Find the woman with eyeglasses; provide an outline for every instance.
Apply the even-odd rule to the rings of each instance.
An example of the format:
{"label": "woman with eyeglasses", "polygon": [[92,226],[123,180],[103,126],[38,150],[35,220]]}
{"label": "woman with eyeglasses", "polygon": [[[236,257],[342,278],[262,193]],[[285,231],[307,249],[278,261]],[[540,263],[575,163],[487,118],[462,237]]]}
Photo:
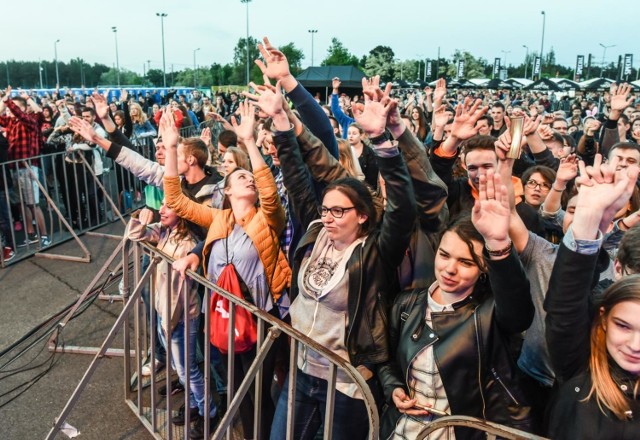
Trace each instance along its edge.
{"label": "woman with eyeglasses", "polygon": [[[356,106],[355,115],[360,126],[370,137],[375,161],[386,184],[387,205],[379,228],[371,193],[363,182],[349,177],[338,179],[326,186],[321,197],[317,197],[297,140],[303,135],[304,127],[291,123],[285,112],[278,82],[275,95],[281,104],[270,113],[273,120],[273,138],[277,148],[284,180],[294,212],[306,232],[299,243],[291,263],[293,269],[290,312],[292,327],[351,363],[368,383],[371,390],[379,389],[374,373],[376,365],[387,361],[391,357],[386,325],[386,304],[397,290],[396,268],[402,260],[408,245],[416,215],[414,192],[407,168],[397,147],[393,146],[385,132],[389,109],[388,95],[379,102],[375,99]],[[324,420],[328,389],[329,363],[324,357],[301,345],[297,356],[294,439],[313,439]],[[368,415],[362,394],[346,373],[338,368],[332,438],[353,440],[366,438],[368,430]],[[272,440],[286,438],[288,387],[288,378],[279,397],[271,433]],[[275,94],[270,89],[258,87],[261,96]],[[267,53],[267,63],[272,61]]]}
{"label": "woman with eyeglasses", "polygon": [[529,168],[522,174],[521,179],[524,189],[524,202],[537,209],[541,206],[552,187],[552,185],[556,177],[556,172],[551,168],[544,166],[534,166]]}

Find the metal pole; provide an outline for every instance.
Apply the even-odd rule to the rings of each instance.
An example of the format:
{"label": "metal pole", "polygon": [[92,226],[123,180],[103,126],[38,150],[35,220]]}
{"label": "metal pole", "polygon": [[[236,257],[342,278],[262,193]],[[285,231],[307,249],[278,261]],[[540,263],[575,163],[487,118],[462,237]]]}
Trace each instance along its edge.
{"label": "metal pole", "polygon": [[608,48],[611,48],[617,46],[615,45],[605,45],[601,43],[598,44],[602,47],[603,47],[603,54],[601,66],[601,70],[600,77],[602,78],[604,77],[604,73],[606,52]]}
{"label": "metal pole", "polygon": [[523,46],[526,50],[525,61],[525,69],[524,78],[527,79],[528,65],[528,51],[529,49],[527,45],[523,45],[522,48]]}
{"label": "metal pole", "polygon": [[198,49],[193,50],[193,59],[194,77],[194,87],[198,88],[197,87],[197,79],[196,60],[196,52],[200,50],[200,48],[196,48]]}
{"label": "metal pole", "polygon": [[57,52],[57,43],[60,42],[60,39],[59,39],[54,42],[55,67],[56,71],[56,87],[59,87],[60,82],[59,79],[58,57]]}
{"label": "metal pole", "polygon": [[9,61],[7,60],[5,64],[6,69],[7,83],[7,88],[10,84],[10,80],[9,67]]}
{"label": "metal pole", "polygon": [[115,43],[116,57],[116,64],[117,84],[119,88],[121,86],[120,82],[119,61],[118,46],[117,31],[117,27],[113,26],[115,27],[111,27],[114,34]]}
{"label": "metal pole", "polygon": [[424,81],[427,82],[427,65],[428,59],[425,59],[425,63],[424,76]]}
{"label": "metal pole", "polygon": [[241,3],[246,3],[246,58],[247,56],[246,63],[246,84],[249,84],[250,80],[250,59],[249,36],[249,4],[251,0],[241,0]]}
{"label": "metal pole", "polygon": [[43,86],[43,82],[42,71],[43,69],[41,65],[41,60],[39,60],[39,71],[40,87],[41,89],[45,88]]}
{"label": "metal pole", "polygon": [[314,35],[319,31],[315,29],[311,29],[307,31],[311,34],[311,67],[315,66],[314,65]]}
{"label": "metal pole", "polygon": [[80,59],[80,81],[82,86],[84,87],[85,83],[84,78],[83,65],[83,61],[84,60]]}
{"label": "metal pole", "polygon": [[166,87],[166,68],[165,53],[164,32],[164,18],[168,16],[168,14],[164,13],[156,13],[157,16],[160,17],[161,21],[162,49],[163,67],[163,87],[167,88]]}
{"label": "metal pole", "polygon": [[540,59],[541,57],[540,66],[540,78],[542,77],[542,73],[544,58],[543,60],[544,39],[545,29],[546,19],[546,15],[545,11],[541,11],[543,18],[542,35],[541,42]]}
{"label": "metal pole", "polygon": [[505,68],[507,72],[507,77],[508,75],[508,70],[507,55],[511,52],[509,51],[502,50],[501,52],[504,54],[504,68]]}
{"label": "metal pole", "polygon": [[437,57],[436,64],[436,79],[440,78],[439,77],[439,69],[440,51],[440,47],[438,47]]}

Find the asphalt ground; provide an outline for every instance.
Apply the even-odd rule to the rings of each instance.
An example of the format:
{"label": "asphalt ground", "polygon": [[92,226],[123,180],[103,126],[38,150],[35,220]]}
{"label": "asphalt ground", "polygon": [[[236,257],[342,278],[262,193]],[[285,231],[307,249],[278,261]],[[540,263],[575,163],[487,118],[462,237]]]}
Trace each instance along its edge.
{"label": "asphalt ground", "polygon": [[[0,440],[44,439],[93,359],[91,355],[62,353],[53,355],[47,348],[46,339],[38,341],[42,331],[27,339],[25,343],[0,358]],[[35,256],[0,270],[0,353],[4,352],[32,329],[77,300],[118,244],[117,240],[84,234],[81,238],[90,251],[92,258],[90,264],[49,259]],[[94,375],[66,421],[81,432],[77,439],[149,439],[153,438],[138,420],[124,400],[123,357],[105,357],[101,361]],[[97,347],[101,345],[123,307],[123,303],[97,300],[63,329],[59,341],[67,345]],[[46,253],[80,256],[82,252],[73,240],[48,249]],[[122,234],[124,228],[119,222],[103,227],[99,232],[111,234]],[[122,347],[122,331],[114,340],[114,346]],[[20,395],[28,383],[41,374],[41,378]],[[117,286],[113,286],[107,293],[117,293]],[[59,433],[55,438],[66,439],[66,435]],[[29,345],[34,345],[30,350],[23,350]],[[9,359],[16,360],[7,366]],[[15,359],[19,352],[25,353]]]}

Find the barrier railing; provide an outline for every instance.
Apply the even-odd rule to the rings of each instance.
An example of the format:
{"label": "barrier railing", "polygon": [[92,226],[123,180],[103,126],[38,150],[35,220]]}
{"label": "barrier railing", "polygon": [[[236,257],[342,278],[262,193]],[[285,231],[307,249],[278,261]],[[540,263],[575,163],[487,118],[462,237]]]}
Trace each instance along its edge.
{"label": "barrier railing", "polygon": [[[62,426],[112,344],[119,330],[124,330],[123,352],[132,354],[133,360],[128,356],[124,356],[124,377],[125,401],[148,430],[156,439],[188,438],[190,417],[187,409],[184,414],[184,427],[181,433],[171,425],[171,419],[175,414],[171,397],[171,375],[167,373],[164,379],[167,397],[163,402],[158,399],[156,386],[157,376],[155,369],[151,368],[151,377],[148,383],[143,384],[141,378],[142,365],[148,354],[150,359],[155,359],[155,327],[151,331],[148,346],[144,331],[148,328],[140,299],[143,287],[151,279],[149,304],[155,304],[155,288],[152,275],[162,261],[168,264],[163,267],[170,267],[173,260],[152,246],[127,241],[122,248],[123,267],[128,268],[130,253],[126,247],[133,246],[133,278],[129,279],[128,271],[124,271],[122,291],[126,301],[122,311],[93,360],[48,434],[47,439],[53,439]],[[277,338],[287,336],[290,340],[287,439],[293,439],[294,398],[295,394],[298,350],[300,344],[317,352],[329,361],[328,391],[324,432],[324,438],[331,438],[337,375],[339,368],[355,384],[363,397],[369,416],[369,439],[377,439],[379,427],[378,411],[371,393],[365,381],[358,371],[349,363],[283,322],[243,299],[235,297],[197,274],[189,273],[195,282],[206,289],[204,296],[204,328],[209,329],[209,292],[214,291],[229,300],[229,328],[235,328],[236,308],[241,307],[251,312],[257,323],[257,339],[255,356],[242,381],[234,392],[234,369],[235,355],[228,356],[227,371],[227,410],[214,431],[210,433],[208,423],[204,424],[205,438],[212,434],[214,439],[232,438],[232,423],[239,410],[241,402],[250,393],[253,382],[254,420],[254,438],[260,439],[259,426],[263,423],[261,402],[263,389],[263,379],[272,380],[269,376],[264,377],[263,364],[272,349]],[[211,360],[209,332],[205,330],[204,353],[204,414],[210,414],[212,401],[209,384],[211,380]],[[190,330],[189,308],[189,295],[182,295],[184,331],[188,335]],[[184,371],[189,371],[191,361],[189,344],[184,345]],[[150,266],[142,274],[141,261],[143,249],[150,254]],[[168,290],[162,293],[170,297],[169,287],[173,273],[168,271],[163,274]],[[234,332],[229,332],[229,354],[234,352]],[[130,332],[128,324],[132,314],[134,322],[134,334]],[[171,365],[171,350],[167,350],[165,365]],[[185,408],[190,408],[188,392],[184,393]],[[186,373],[184,381],[184,388],[189,391],[189,377]],[[152,323],[156,312],[151,306],[150,317]],[[169,300],[167,301],[167,316],[171,316]],[[129,286],[135,286],[130,295]],[[171,341],[170,330],[166,340]]]}
{"label": "barrier railing", "polygon": [[[79,236],[118,220],[125,223],[123,215],[144,206],[144,183],[108,158],[103,157],[97,150],[102,163],[102,170],[95,168],[96,155],[91,151],[87,154],[80,152],[61,152],[46,154],[25,160],[10,161],[0,164],[0,217],[2,244],[12,249],[17,255],[10,261],[5,261],[4,256],[0,251],[0,265],[5,266],[19,261],[32,255],[86,262],[90,261],[91,255]],[[72,239],[77,242],[82,251],[82,257],[44,253],[40,251]],[[154,146],[149,140],[139,144],[138,151],[147,158],[154,158]]]}

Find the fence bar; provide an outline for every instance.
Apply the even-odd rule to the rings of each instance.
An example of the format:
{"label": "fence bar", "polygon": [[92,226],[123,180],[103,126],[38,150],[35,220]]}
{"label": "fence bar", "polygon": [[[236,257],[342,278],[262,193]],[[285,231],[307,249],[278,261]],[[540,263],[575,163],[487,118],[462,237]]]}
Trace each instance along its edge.
{"label": "fence bar", "polygon": [[103,358],[106,351],[109,347],[123,324],[127,322],[131,310],[133,306],[138,299],[142,286],[156,267],[156,263],[152,262],[142,279],[138,284],[106,338],[99,351],[94,357],[90,365],[72,394],[72,395],[59,416],[55,421],[54,425],[47,435],[46,440],[53,439],[64,422],[97,368],[99,363]]}

